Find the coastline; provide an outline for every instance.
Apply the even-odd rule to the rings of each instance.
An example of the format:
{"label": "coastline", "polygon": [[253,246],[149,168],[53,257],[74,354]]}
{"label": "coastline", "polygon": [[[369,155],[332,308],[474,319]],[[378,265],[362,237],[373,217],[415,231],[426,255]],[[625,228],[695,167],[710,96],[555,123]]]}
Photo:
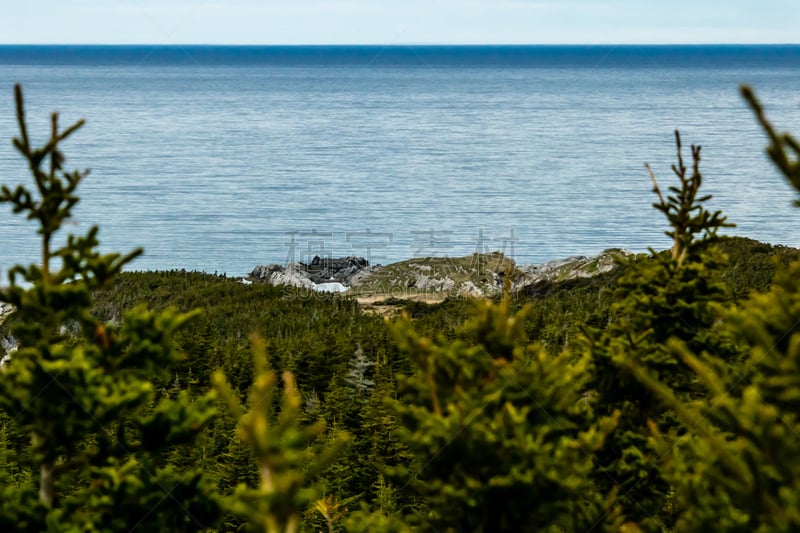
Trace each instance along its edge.
{"label": "coastline", "polygon": [[519,264],[499,251],[456,257],[420,257],[383,265],[371,265],[366,258],[353,256],[338,258],[316,256],[310,263],[294,262],[284,266],[276,264],[256,266],[245,280],[251,283],[263,283],[294,288],[309,292],[330,292],[346,294],[366,304],[386,299],[436,302],[453,296],[460,297],[477,298],[497,296],[505,290],[515,294],[543,282],[564,281],[580,277],[589,277],[608,272],[621,260],[634,254],[629,249],[609,248],[595,256],[574,256],[534,265]]}
{"label": "coastline", "polygon": [[[366,258],[357,256],[333,257],[315,257],[310,263],[294,262],[279,264],[256,265],[248,275],[236,276],[203,270],[167,269],[125,270],[126,275],[166,272],[198,273],[225,278],[244,284],[262,283],[293,290],[295,295],[306,293],[311,297],[332,293],[354,298],[365,305],[388,299],[434,303],[452,297],[476,298],[497,296],[507,289],[512,293],[532,292],[532,287],[547,283],[559,283],[579,278],[589,278],[610,272],[620,263],[634,257],[641,257],[667,251],[653,249],[649,252],[636,252],[623,248],[608,248],[593,256],[576,255],[535,264],[517,263],[499,251],[472,254],[458,257],[438,256],[417,257],[385,264],[370,264]],[[770,254],[780,250],[800,253],[800,248],[782,244],[774,244],[740,236],[719,236],[718,243],[737,243],[733,247],[757,250],[757,254]],[[9,305],[0,302],[0,324],[12,311]],[[6,280],[0,280],[0,289],[7,288]],[[748,258],[739,258],[746,263]]]}

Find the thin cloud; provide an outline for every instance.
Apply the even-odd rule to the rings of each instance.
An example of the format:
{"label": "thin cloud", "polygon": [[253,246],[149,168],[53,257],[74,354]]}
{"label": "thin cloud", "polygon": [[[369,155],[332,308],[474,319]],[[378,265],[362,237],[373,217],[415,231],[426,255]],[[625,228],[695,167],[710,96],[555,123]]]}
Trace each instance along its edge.
{"label": "thin cloud", "polygon": [[9,43],[208,43],[231,44],[400,43],[411,42],[480,44],[485,43],[617,43],[797,42],[800,23],[800,2],[784,0],[764,0],[758,4],[741,0],[730,0],[723,5],[711,0],[675,0],[671,2],[648,0],[410,0],[400,2],[385,0],[192,0],[138,0],[58,2],[54,0],[28,0],[24,2],[7,2],[0,20],[0,38]]}

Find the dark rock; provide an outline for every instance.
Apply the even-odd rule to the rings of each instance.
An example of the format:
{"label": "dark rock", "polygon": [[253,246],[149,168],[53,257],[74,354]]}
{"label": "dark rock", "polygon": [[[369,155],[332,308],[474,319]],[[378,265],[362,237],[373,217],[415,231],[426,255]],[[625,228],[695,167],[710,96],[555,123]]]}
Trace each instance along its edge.
{"label": "dark rock", "polygon": [[351,278],[361,271],[369,267],[369,263],[365,258],[352,256],[341,258],[335,258],[315,256],[309,265],[305,265],[310,278],[313,282],[318,284],[332,281],[336,281],[349,286]]}
{"label": "dark rock", "polygon": [[352,285],[352,280],[370,269],[369,263],[365,258],[352,256],[341,258],[335,258],[315,256],[309,264],[299,263],[290,263],[286,267],[276,264],[256,266],[247,278],[254,281],[260,281],[278,285],[291,285],[304,287],[336,282],[348,287]]}

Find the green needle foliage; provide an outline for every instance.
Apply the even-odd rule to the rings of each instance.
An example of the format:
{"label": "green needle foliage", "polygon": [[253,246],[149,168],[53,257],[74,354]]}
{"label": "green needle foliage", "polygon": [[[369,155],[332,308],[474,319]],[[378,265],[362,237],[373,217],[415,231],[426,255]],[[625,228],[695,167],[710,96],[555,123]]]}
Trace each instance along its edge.
{"label": "green needle foliage", "polygon": [[463,339],[449,341],[441,337],[433,340],[419,336],[407,319],[393,328],[401,350],[409,356],[415,372],[400,381],[401,398],[392,402],[400,423],[399,435],[416,457],[414,466],[393,468],[392,478],[412,487],[424,498],[424,510],[408,520],[425,529],[441,531],[581,531],[603,520],[604,497],[589,482],[595,453],[615,424],[616,415],[593,422],[588,402],[581,396],[589,375],[587,359],[573,361],[567,353],[557,357],[547,355],[542,348],[528,344],[524,331],[526,310],[512,315],[507,298],[500,303],[476,302],[475,314],[462,330]]}
{"label": "green needle foliage", "polygon": [[90,313],[93,291],[107,287],[124,266],[141,253],[140,249],[126,255],[97,253],[97,227],[92,227],[84,237],[69,236],[65,245],[54,250],[52,241],[78,201],[76,190],[86,172],[64,172],[60,143],[77,130],[83,122],[59,132],[57,115],[53,114],[50,138],[41,149],[32,147],[26,125],[21,88],[17,85],[15,92],[20,135],[13,143],[28,163],[36,187],[32,190],[20,184],[14,191],[5,186],[0,190],[0,201],[38,223],[41,240],[41,263],[11,268],[9,275],[10,286],[0,292],[0,300],[16,307],[11,331],[21,346],[0,373],[0,408],[20,433],[29,435],[30,447],[17,457],[17,463],[30,468],[39,492],[29,483],[4,483],[1,492],[0,530],[121,531],[138,526],[148,530],[201,530],[214,524],[219,512],[211,486],[198,471],[180,471],[163,464],[163,453],[173,444],[190,443],[214,414],[209,397],[190,402],[185,393],[171,399],[163,393],[166,367],[178,358],[171,339],[193,316],[168,310],[158,314],[139,308],[124,314],[119,328],[102,323]]}
{"label": "green needle foliage", "polygon": [[725,227],[733,227],[719,211],[711,212],[705,209],[703,204],[711,199],[711,195],[698,196],[702,181],[702,175],[699,169],[701,146],[691,145],[691,151],[693,163],[691,175],[684,163],[680,135],[677,130],[675,134],[678,163],[672,166],[672,170],[679,180],[680,186],[670,186],[666,199],[662,193],[654,173],[648,164],[646,166],[654,186],[653,191],[658,197],[658,202],[652,205],[665,215],[671,228],[665,234],[673,239],[672,258],[679,266],[686,260],[688,255],[702,242],[716,237],[719,230]]}
{"label": "green needle foliage", "polygon": [[636,376],[674,410],[687,429],[686,433],[652,424],[651,446],[663,460],[659,466],[664,476],[674,486],[679,517],[674,528],[684,531],[796,531],[800,524],[800,421],[797,416],[800,385],[800,263],[795,263],[775,277],[775,287],[766,294],[755,296],[740,309],[732,310],[726,317],[726,326],[746,349],[746,359],[741,367],[733,369],[723,361],[697,358],[683,343],[672,341],[668,347],[694,371],[708,392],[708,397],[688,402],[640,368],[634,367]]}
{"label": "green needle foliage", "polygon": [[727,258],[712,243],[721,228],[730,226],[720,212],[711,213],[702,205],[712,197],[698,195],[703,178],[699,168],[701,150],[699,146],[691,146],[693,165],[690,173],[682,159],[680,134],[676,132],[678,163],[671,168],[680,183],[670,187],[664,196],[653,172],[648,168],[658,200],[653,206],[665,215],[670,228],[666,233],[674,239],[671,253],[658,253],[652,250],[649,258],[628,261],[625,273],[619,280],[615,293],[616,302],[610,308],[611,320],[606,329],[586,328],[585,348],[594,361],[595,389],[601,414],[620,409],[622,416],[620,424],[599,456],[597,483],[605,488],[618,487],[620,504],[626,517],[645,529],[659,531],[671,522],[667,506],[671,487],[659,474],[655,465],[658,459],[647,446],[649,420],[668,420],[671,415],[658,398],[632,376],[620,370],[632,362],[646,369],[682,397],[689,398],[697,387],[691,370],[665,346],[668,339],[679,338],[699,353],[704,350],[719,350],[718,342],[710,332],[716,317],[715,304],[727,301],[726,288],[718,281]]}
{"label": "green needle foliage", "polygon": [[660,466],[665,478],[670,480],[676,491],[676,505],[680,513],[675,529],[688,531],[796,531],[800,525],[800,421],[797,416],[800,388],[800,263],[795,263],[776,276],[774,287],[766,294],[754,296],[739,309],[732,310],[726,317],[726,326],[746,349],[744,365],[733,370],[721,360],[703,360],[694,355],[683,343],[673,342],[669,345],[673,352],[692,368],[708,391],[708,397],[692,402],[686,402],[642,369],[633,367],[638,378],[672,407],[688,430],[685,434],[652,425],[651,447],[664,458]]}
{"label": "green needle foliage", "polygon": [[319,495],[314,482],[321,470],[329,465],[347,442],[347,435],[341,434],[321,450],[314,450],[310,445],[324,432],[325,424],[321,420],[308,425],[301,424],[301,400],[292,372],[283,372],[283,390],[279,410],[277,404],[278,382],[276,373],[268,367],[264,341],[255,335],[252,339],[255,371],[255,378],[249,397],[249,410],[245,411],[222,372],[218,371],[213,376],[214,387],[229,407],[232,415],[237,419],[240,438],[252,448],[257,462],[260,478],[259,487],[253,488],[241,483],[227,502],[232,512],[248,519],[252,530],[267,533],[292,533],[299,531],[301,515]]}
{"label": "green needle foliage", "polygon": [[[777,273],[771,289],[766,294],[755,294],[739,308],[730,309],[725,315],[723,326],[744,355],[742,365],[732,366],[722,357],[706,354],[698,356],[698,350],[681,339],[673,339],[666,345],[672,354],[691,370],[703,386],[705,394],[695,399],[683,398],[659,377],[632,361],[628,365],[638,379],[674,411],[684,429],[652,425],[651,447],[662,459],[659,465],[662,475],[673,485],[678,519],[674,529],[682,531],[797,531],[800,527],[800,337],[800,262],[796,261]],[[768,153],[792,185],[800,191],[797,169],[797,142],[788,134],[776,134],[751,90],[745,87],[742,91],[770,139]]]}

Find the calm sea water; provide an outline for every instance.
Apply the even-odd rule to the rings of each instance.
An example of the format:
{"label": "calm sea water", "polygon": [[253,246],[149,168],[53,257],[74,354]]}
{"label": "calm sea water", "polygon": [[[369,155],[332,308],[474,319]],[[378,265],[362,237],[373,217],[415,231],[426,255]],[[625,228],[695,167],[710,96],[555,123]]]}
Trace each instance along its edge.
{"label": "calm sea water", "polygon": [[[793,192],[764,157],[765,140],[737,91],[741,83],[753,84],[778,127],[800,133],[800,47],[623,47],[0,47],[0,140],[0,180],[10,184],[26,179],[24,164],[9,143],[15,132],[12,84],[22,82],[35,139],[45,139],[49,112],[59,110],[63,124],[85,117],[88,124],[65,145],[68,168],[91,168],[70,232],[80,232],[97,223],[104,251],[145,250],[132,269],[187,269],[243,275],[259,264],[311,259],[315,255],[362,255],[379,264],[424,255],[465,255],[475,251],[502,250],[521,263],[533,263],[620,246],[638,251],[668,246],[663,220],[651,206],[654,197],[644,163],[649,162],[665,187],[673,182],[670,166],[675,160],[673,129],[680,128],[685,144],[702,144],[706,191],[715,194],[710,206],[723,210],[738,227],[728,232],[774,243],[800,245],[800,210],[791,207]],[[38,258],[33,225],[3,207],[0,213],[0,269]]]}

